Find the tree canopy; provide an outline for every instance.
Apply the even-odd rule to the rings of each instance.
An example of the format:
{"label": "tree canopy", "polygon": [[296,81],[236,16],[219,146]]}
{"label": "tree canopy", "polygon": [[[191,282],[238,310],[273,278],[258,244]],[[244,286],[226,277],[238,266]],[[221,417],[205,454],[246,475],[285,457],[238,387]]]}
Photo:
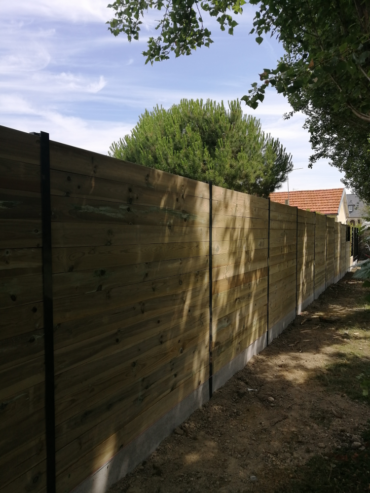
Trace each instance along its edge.
{"label": "tree canopy", "polygon": [[111,145],[109,154],[114,157],[201,181],[211,181],[216,185],[239,191],[266,197],[283,183],[293,167],[292,159],[280,142],[262,131],[259,120],[251,116],[244,115],[239,101],[231,101],[227,110],[223,103],[219,104],[210,100],[183,100],[177,105],[173,105],[168,111],[157,105],[151,112],[146,110],[140,117],[132,132]]}
{"label": "tree canopy", "polygon": [[[275,68],[264,68],[259,76],[260,83],[255,82],[247,95],[241,97],[251,108],[256,108],[264,99],[266,88],[273,87],[288,98],[294,112],[301,111],[307,115],[306,126],[310,131],[314,154],[311,159],[311,164],[321,157],[330,158],[331,164],[346,172],[346,184],[351,187],[365,200],[370,200],[370,182],[364,179],[369,166],[367,137],[370,131],[370,0],[254,0],[248,0],[251,4],[258,5],[251,33],[256,33],[256,42],[261,43],[266,34],[275,35],[283,44],[286,54],[282,59],[278,60]],[[159,10],[163,13],[157,25],[158,36],[149,38],[148,48],[144,53],[147,63],[168,59],[171,51],[177,56],[188,55],[197,47],[208,46],[212,43],[211,33],[203,24],[202,11],[217,19],[222,30],[227,29],[231,35],[237,24],[236,18],[242,11],[245,0],[156,0],[117,0],[109,6],[115,11],[115,15],[108,25],[113,34],[125,33],[130,40],[139,38],[142,19],[150,9]],[[358,166],[362,170],[356,175]]]}

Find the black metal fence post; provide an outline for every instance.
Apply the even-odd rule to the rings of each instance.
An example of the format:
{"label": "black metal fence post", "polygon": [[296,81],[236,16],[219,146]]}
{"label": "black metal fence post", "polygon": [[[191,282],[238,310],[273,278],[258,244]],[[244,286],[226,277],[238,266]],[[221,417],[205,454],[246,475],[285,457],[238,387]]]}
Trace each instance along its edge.
{"label": "black metal fence post", "polygon": [[267,315],[267,323],[266,342],[266,346],[270,345],[269,344],[269,294],[270,272],[270,225],[271,205],[271,201],[269,197],[268,202],[268,242],[267,263]]}
{"label": "black metal fence post", "polygon": [[314,254],[313,273],[313,299],[315,299],[315,290],[316,284],[315,279],[316,267],[315,263],[316,259],[316,225],[317,219],[316,210],[314,213],[315,217],[314,234]]}
{"label": "black metal fence post", "polygon": [[45,413],[46,435],[46,455],[47,471],[46,475],[47,489],[47,493],[55,493],[56,489],[55,441],[55,393],[54,370],[54,339],[53,308],[52,271],[52,249],[51,216],[50,177],[50,157],[49,134],[41,131],[40,136],[41,199],[42,219],[42,261],[43,295],[44,335],[45,359]]}
{"label": "black metal fence post", "polygon": [[298,216],[298,207],[296,207],[296,315],[298,315],[298,223],[299,225]]}
{"label": "black metal fence post", "polygon": [[212,258],[212,218],[213,214],[212,201],[212,181],[209,181],[209,199],[210,203],[209,208],[209,398],[211,398],[213,394],[213,356],[212,352],[213,340],[213,336],[212,332],[213,326],[213,307],[212,303],[213,291],[213,275],[212,271],[213,267]]}

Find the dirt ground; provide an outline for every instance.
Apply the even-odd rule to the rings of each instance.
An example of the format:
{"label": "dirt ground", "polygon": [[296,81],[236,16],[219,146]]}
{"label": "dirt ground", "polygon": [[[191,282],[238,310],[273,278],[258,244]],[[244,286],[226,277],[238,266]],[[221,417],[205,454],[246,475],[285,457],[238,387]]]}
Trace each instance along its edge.
{"label": "dirt ground", "polygon": [[[253,359],[222,388],[215,393],[211,401],[197,411],[180,427],[176,429],[144,463],[110,489],[108,493],[171,493],[216,492],[229,493],[290,491],[301,470],[313,457],[330,462],[330,454],[356,449],[359,453],[370,445],[360,436],[370,418],[370,402],[368,394],[370,383],[370,303],[364,299],[368,288],[364,288],[362,282],[352,279],[352,274],[348,274],[337,284],[333,285],[314,302],[267,348]],[[333,489],[329,491],[361,491],[354,481],[352,489]],[[370,491],[370,462],[368,483]]]}

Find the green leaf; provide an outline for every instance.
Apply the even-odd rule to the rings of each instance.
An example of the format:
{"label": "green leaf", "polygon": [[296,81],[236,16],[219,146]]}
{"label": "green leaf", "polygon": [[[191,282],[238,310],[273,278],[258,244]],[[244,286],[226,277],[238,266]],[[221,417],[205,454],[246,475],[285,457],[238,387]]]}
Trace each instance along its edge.
{"label": "green leaf", "polygon": [[261,44],[263,40],[264,39],[260,36],[259,35],[256,39],[256,42],[259,44]]}

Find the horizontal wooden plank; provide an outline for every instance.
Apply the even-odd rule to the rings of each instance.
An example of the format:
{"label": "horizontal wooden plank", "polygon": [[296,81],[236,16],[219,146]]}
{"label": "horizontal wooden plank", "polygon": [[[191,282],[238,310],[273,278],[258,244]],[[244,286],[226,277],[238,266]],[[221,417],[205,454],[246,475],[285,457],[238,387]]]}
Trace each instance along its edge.
{"label": "horizontal wooden plank", "polygon": [[269,261],[269,266],[272,267],[279,264],[290,261],[295,261],[296,259],[296,249],[295,247],[294,252],[282,254],[280,255],[270,256]]}
{"label": "horizontal wooden plank", "polygon": [[293,259],[287,260],[270,266],[270,271],[269,269],[270,276],[278,272],[285,271],[286,271],[286,269],[290,268],[296,265],[296,260],[294,257]]}
{"label": "horizontal wooden plank", "polygon": [[285,269],[272,274],[270,272],[270,283],[272,284],[291,275],[296,273],[296,267],[297,266],[293,265],[291,266],[290,266]]}
{"label": "horizontal wooden plank", "polygon": [[214,281],[223,279],[227,279],[239,275],[241,275],[262,269],[267,267],[267,259],[253,262],[242,262],[236,261],[233,263],[224,266],[216,267],[212,270],[212,277]]}
{"label": "horizontal wooden plank", "polygon": [[297,289],[295,283],[291,283],[290,285],[287,285],[283,294],[281,291],[279,292],[272,293],[269,298],[269,308],[270,312],[274,312],[277,309],[289,299],[295,299]]}
{"label": "horizontal wooden plank", "polygon": [[267,277],[268,272],[266,267],[261,269],[260,269],[231,277],[213,282],[212,287],[212,291],[214,295],[231,289],[238,286],[242,286],[247,285],[260,279]]}
{"label": "horizontal wooden plank", "polygon": [[0,219],[0,229],[2,233],[0,240],[0,248],[5,250],[9,248],[38,248],[42,246],[42,240],[41,221],[35,220],[3,219]]}
{"label": "horizontal wooden plank", "polygon": [[0,156],[1,158],[39,165],[40,161],[40,139],[39,135],[34,135],[2,126],[0,126]]}
{"label": "horizontal wooden plank", "polygon": [[10,423],[6,426],[2,426],[1,432],[0,455],[5,455],[11,452],[11,451],[36,438],[43,435],[45,431],[45,413],[44,409],[39,409],[24,416],[24,419],[16,422]]}
{"label": "horizontal wooden plank", "polygon": [[168,191],[197,196],[205,198],[209,198],[209,185],[204,183],[158,170],[142,166],[113,158],[100,154],[52,141],[50,143],[50,149],[51,169],[79,174],[97,178],[102,178],[141,187],[164,192]]}
{"label": "horizontal wooden plank", "polygon": [[270,222],[270,229],[273,230],[292,230],[296,231],[297,229],[297,224],[295,218],[292,220],[290,215],[288,220],[281,220],[271,219]]}
{"label": "horizontal wooden plank", "polygon": [[46,492],[45,485],[45,459],[46,455],[45,434],[23,444],[19,447],[12,449],[8,454],[0,456],[0,462],[1,480],[0,491],[3,493],[15,493],[33,491],[37,493]]}
{"label": "horizontal wooden plank", "polygon": [[[12,476],[9,483],[5,484],[3,483],[8,479],[5,479],[1,470],[2,478],[2,484],[0,487],[0,493],[17,493],[25,491],[26,492],[31,491],[35,493],[46,493],[46,460],[42,461],[30,469],[25,472],[23,471],[20,476]],[[14,471],[12,463],[10,471],[12,472]]]}
{"label": "horizontal wooden plank", "polygon": [[282,230],[275,229],[277,230],[271,230],[270,233],[270,240],[271,242],[276,239],[284,238],[291,239],[296,239],[297,235],[296,231],[294,230]]}
{"label": "horizontal wooden plank", "polygon": [[293,269],[290,274],[284,276],[280,279],[273,282],[272,283],[270,279],[270,297],[271,297],[276,293],[283,293],[286,286],[290,286],[292,285],[296,286],[296,273]]}
{"label": "horizontal wooden plank", "polygon": [[[145,206],[149,208],[159,208],[183,211],[192,214],[209,213],[209,190],[206,184],[185,178],[185,183],[191,188],[183,187],[179,184],[183,181],[183,177],[170,174],[138,165],[118,161],[120,167],[116,168],[117,160],[108,158],[107,169],[108,175],[104,177],[93,174],[87,175],[81,174],[78,169],[74,172],[51,169],[51,182],[52,204],[56,203],[56,197],[68,197],[75,201],[83,201],[87,205],[90,201],[104,201],[108,205],[116,202],[123,205],[136,207]],[[145,176],[149,173],[158,178],[165,178],[163,183],[157,182],[150,187],[143,179],[143,172]],[[122,176],[122,171],[125,167],[137,172],[137,176],[131,173]],[[112,172],[115,167],[117,171],[116,177]],[[201,189],[200,194],[194,192]]]}
{"label": "horizontal wooden plank", "polygon": [[[164,353],[169,345],[172,352],[173,350],[171,344],[176,343],[176,345],[180,344],[179,348],[183,347],[190,332],[191,327],[180,324],[182,332],[180,331],[178,323],[171,327],[163,329],[160,322],[156,331],[148,331],[142,330],[139,335],[131,330],[122,330],[106,333],[104,332],[100,335],[85,341],[64,347],[55,351],[55,373],[57,374],[67,369],[71,368],[94,361],[113,356],[124,351],[128,354],[131,354],[131,360],[136,358],[138,352],[142,357],[146,353],[154,348],[160,349]],[[204,313],[199,318],[197,325],[199,331],[199,324],[203,325],[207,322]],[[189,317],[192,322],[194,317]],[[133,348],[131,352],[129,348]]]}
{"label": "horizontal wooden plank", "polygon": [[288,237],[277,237],[279,238],[271,239],[270,240],[270,247],[274,248],[275,247],[285,247],[294,245],[294,249],[296,245],[296,237],[286,238]]}
{"label": "horizontal wooden plank", "polygon": [[44,362],[44,355],[42,355],[27,361],[27,363],[0,370],[0,401],[6,401],[16,395],[27,389],[43,382],[45,377]]}
{"label": "horizontal wooden plank", "polygon": [[[162,226],[169,227],[177,225],[180,226],[184,225],[198,227],[209,226],[209,217],[208,210],[203,213],[194,206],[195,211],[192,212],[193,207],[186,209],[180,207],[173,209],[166,207],[158,200],[160,205],[156,206],[152,205],[150,206],[132,203],[123,201],[121,192],[121,199],[113,201],[101,198],[95,199],[91,197],[68,197],[52,196],[52,218],[54,222],[63,223],[85,223],[89,224],[98,223],[112,223],[124,225],[149,226]],[[193,199],[199,201],[204,199],[194,198]],[[209,206],[208,199],[207,202],[207,207]]]}
{"label": "horizontal wooden plank", "polygon": [[[136,284],[144,282],[148,282],[179,275],[204,270],[208,268],[208,256],[194,257],[180,259],[173,259],[156,262],[146,262],[137,264],[120,266],[106,269],[104,264],[95,264],[94,270],[65,272],[53,275],[53,295],[55,299],[60,297],[81,295],[87,293],[109,290],[113,288]],[[134,285],[131,289],[137,289]]]}
{"label": "horizontal wooden plank", "polygon": [[[41,198],[40,194],[27,191],[8,190],[0,188],[0,219],[5,220],[41,220]],[[2,186],[1,180],[0,182],[0,186]]]}
{"label": "horizontal wooden plank", "polygon": [[[4,308],[22,305],[25,304],[42,302],[43,296],[43,287],[41,271],[39,274],[34,274],[21,276],[7,275],[1,275],[0,292],[0,306]],[[3,270],[2,274],[4,274]]]}
{"label": "horizontal wooden plank", "polygon": [[287,216],[297,216],[297,208],[282,204],[276,202],[270,201],[271,218],[274,219],[273,213],[283,214]]}
{"label": "horizontal wooden plank", "polygon": [[298,209],[298,222],[302,224],[302,223],[311,224],[315,224],[316,222],[316,214],[313,212],[300,209]]}
{"label": "horizontal wooden plank", "polygon": [[6,248],[4,249],[0,249],[0,277],[11,275],[19,277],[25,275],[41,273],[42,264],[41,263],[41,248],[34,248],[16,249]]}
{"label": "horizontal wooden plank", "polygon": [[213,349],[217,348],[221,345],[226,344],[229,339],[233,339],[238,335],[251,329],[262,316],[266,319],[267,309],[267,304],[265,299],[262,304],[251,311],[249,306],[246,306],[241,309],[231,313],[217,320],[215,324],[215,335],[213,339]]}
{"label": "horizontal wooden plank", "polygon": [[251,251],[255,251],[261,249],[268,249],[268,239],[257,239],[250,236],[245,238],[238,241],[212,241],[212,253],[215,255],[223,253],[234,252],[240,250]]}
{"label": "horizontal wooden plank", "polygon": [[40,329],[25,333],[1,340],[1,347],[0,372],[2,369],[9,368],[23,364],[27,364],[28,361],[44,354],[44,329]]}
{"label": "horizontal wooden plank", "polygon": [[182,226],[171,226],[167,227],[161,226],[146,226],[124,225],[113,223],[93,223],[95,224],[75,222],[76,223],[52,223],[52,229],[53,247],[104,246],[123,246],[133,244],[170,243],[185,240],[188,242],[208,241],[208,228],[202,228],[190,227],[186,225]]}
{"label": "horizontal wooden plank", "polygon": [[[31,415],[37,411],[44,409],[44,384],[42,383],[30,388],[22,390],[21,392],[11,396],[7,399],[0,402],[0,433],[8,428],[10,430],[17,435],[22,435],[22,433],[15,433],[13,431],[18,429],[18,425],[22,425],[22,423],[27,421]],[[41,419],[41,424],[45,422]]]}
{"label": "horizontal wooden plank", "polygon": [[165,328],[175,325],[179,320],[183,323],[192,323],[198,312],[208,308],[209,300],[209,289],[208,284],[196,289],[147,301],[142,303],[125,305],[119,309],[115,308],[104,311],[92,317],[87,313],[85,318],[68,320],[55,326],[55,347],[60,348],[87,340],[105,333],[125,331],[131,331],[141,337],[147,331],[148,335],[153,330],[158,330],[158,325]]}
{"label": "horizontal wooden plank", "polygon": [[15,336],[32,331],[41,329],[43,326],[43,303],[39,302],[40,303],[33,303],[25,305],[15,306],[8,308],[0,309],[0,340]]}
{"label": "horizontal wooden plank", "polygon": [[227,315],[248,305],[252,311],[262,303],[262,300],[267,300],[267,278],[263,278],[249,285],[239,286],[228,291],[218,294],[217,297],[213,299],[213,315],[215,321]]}
{"label": "horizontal wooden plank", "polygon": [[231,204],[237,204],[238,206],[251,207],[256,207],[261,209],[268,210],[268,200],[263,198],[224,188],[217,186],[213,186],[212,196],[214,201],[218,201]]}
{"label": "horizontal wooden plank", "polygon": [[[212,220],[212,226],[215,228],[228,228],[251,229],[263,229],[268,230],[268,217],[256,217],[251,215],[247,216],[243,211],[243,214],[239,216],[231,216],[221,211],[218,213],[214,213]],[[261,216],[268,215],[268,212],[261,209],[264,214],[261,214]],[[252,214],[252,212],[247,212],[248,214]]]}
{"label": "horizontal wooden plank", "polygon": [[298,223],[298,236],[301,236],[306,235],[310,237],[314,237],[315,235],[315,225],[310,223]]}
{"label": "horizontal wooden plank", "polygon": [[[65,248],[53,248],[53,273],[68,272],[78,272],[87,270],[104,269],[109,269],[120,266],[163,261],[164,260],[182,259],[191,257],[204,256],[208,256],[209,252],[209,243],[207,237],[206,241],[194,242],[190,242],[186,241],[182,242],[165,244],[153,244],[101,246]],[[215,247],[221,250],[222,245],[217,244]]]}
{"label": "horizontal wooden plank", "polygon": [[275,246],[271,246],[270,244],[270,259],[274,258],[272,257],[288,254],[294,254],[295,256],[296,250],[296,243],[289,245]]}
{"label": "horizontal wooden plank", "polygon": [[40,167],[35,165],[20,161],[15,161],[13,158],[7,159],[0,156],[0,178],[1,188],[3,189],[15,191],[27,191],[37,193],[41,193],[40,180]]}
{"label": "horizontal wooden plank", "polygon": [[111,310],[115,308],[119,309],[128,305],[137,304],[139,310],[142,310],[141,306],[146,305],[148,301],[156,299],[158,304],[161,302],[161,298],[165,296],[176,295],[208,284],[208,269],[204,270],[152,281],[144,282],[137,284],[133,290],[130,285],[114,287],[110,289],[106,292],[102,291],[97,291],[79,296],[58,298],[54,302],[54,320],[56,324],[69,320],[85,318],[87,316],[92,317],[102,312]]}
{"label": "horizontal wooden plank", "polygon": [[212,228],[212,238],[215,242],[220,241],[248,241],[253,243],[257,240],[264,239],[268,239],[268,228],[260,229],[248,229],[216,228]]}
{"label": "horizontal wooden plank", "polygon": [[[212,263],[215,268],[225,266],[234,265],[239,266],[243,264],[245,271],[254,270],[253,265],[260,262],[267,261],[268,249],[264,248],[265,249],[255,249],[247,250],[241,249],[236,251],[233,249],[229,252],[220,254],[216,254],[212,256]],[[235,246],[235,243],[230,244]]]}

